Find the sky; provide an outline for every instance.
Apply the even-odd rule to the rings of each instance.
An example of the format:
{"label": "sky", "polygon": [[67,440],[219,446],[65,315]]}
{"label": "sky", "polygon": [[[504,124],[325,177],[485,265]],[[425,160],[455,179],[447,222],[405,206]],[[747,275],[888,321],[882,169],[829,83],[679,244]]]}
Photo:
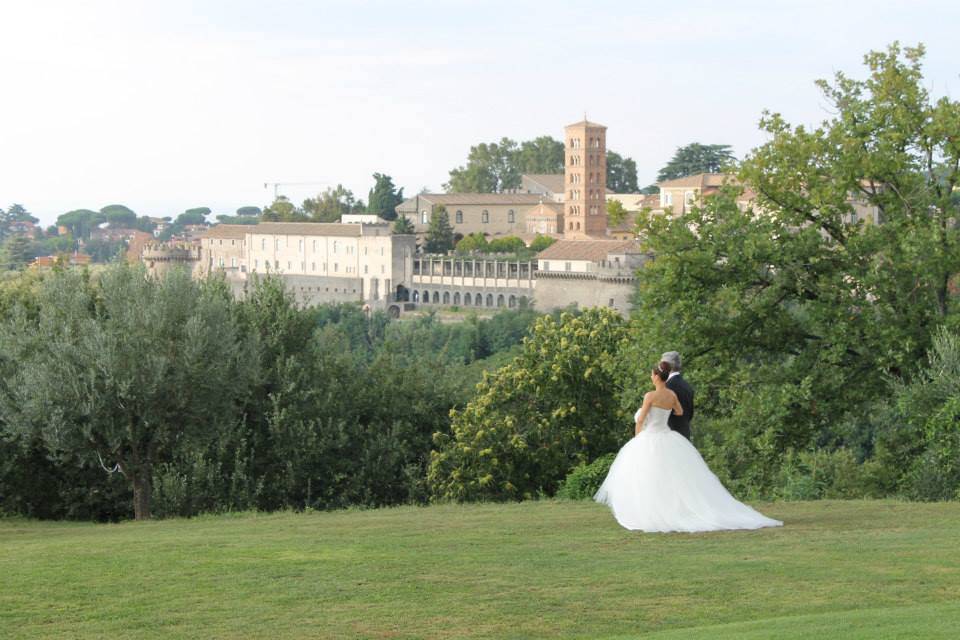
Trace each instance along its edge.
{"label": "sky", "polygon": [[815,124],[831,115],[813,82],[839,72],[864,77],[863,54],[894,42],[926,44],[925,80],[932,95],[960,96],[960,1],[687,1],[313,0],[18,1],[0,0],[0,207],[20,202],[46,225],[68,210],[122,203],[144,216],[175,216],[189,207],[208,206],[217,214],[272,201],[274,190],[263,183],[311,183],[277,187],[296,203],[340,182],[365,201],[375,172],[388,174],[411,195],[423,188],[440,191],[450,169],[464,163],[471,145],[507,136],[519,141],[546,134],[562,140],[563,127],[584,117],[608,126],[607,147],[637,161],[640,185],[649,184],[678,147],[693,142],[730,144],[739,157],[765,140],[756,125],[764,109],[781,113],[793,124]]}

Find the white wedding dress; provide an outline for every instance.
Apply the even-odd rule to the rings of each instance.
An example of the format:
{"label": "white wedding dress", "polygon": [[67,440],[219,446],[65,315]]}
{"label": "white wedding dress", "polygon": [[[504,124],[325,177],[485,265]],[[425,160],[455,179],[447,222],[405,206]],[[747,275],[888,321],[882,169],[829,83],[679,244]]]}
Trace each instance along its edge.
{"label": "white wedding dress", "polygon": [[652,532],[696,532],[781,526],[782,522],[768,518],[732,497],[706,464],[696,448],[683,436],[667,427],[671,409],[650,407],[643,430],[621,448],[594,500],[609,506],[619,524],[628,529]]}

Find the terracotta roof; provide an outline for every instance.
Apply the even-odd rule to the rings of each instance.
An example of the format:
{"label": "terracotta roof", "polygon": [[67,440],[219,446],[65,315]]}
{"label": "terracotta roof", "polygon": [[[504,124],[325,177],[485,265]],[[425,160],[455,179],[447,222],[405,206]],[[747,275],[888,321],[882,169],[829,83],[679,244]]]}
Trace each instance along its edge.
{"label": "terracotta roof", "polygon": [[702,189],[710,187],[722,187],[725,183],[738,184],[736,177],[730,174],[721,174],[701,173],[656,183],[659,188],[673,188],[690,187]]}
{"label": "terracotta roof", "polygon": [[564,193],[564,174],[524,174],[521,178],[525,178],[529,181],[535,183],[551,193]]}
{"label": "terracotta roof", "polygon": [[[447,206],[462,205],[480,205],[484,204],[495,205],[504,205],[515,204],[519,206],[539,204],[544,196],[537,194],[511,193],[451,193],[447,194],[419,194],[420,202]],[[404,201],[398,208],[406,210],[416,206],[416,197],[411,197]]]}
{"label": "terracotta roof", "polygon": [[578,127],[583,126],[607,129],[606,126],[583,119],[583,120],[566,126],[565,128]]}
{"label": "terracotta roof", "polygon": [[231,239],[238,239],[243,238],[246,234],[254,225],[244,225],[218,224],[205,231],[201,237],[206,238]]}
{"label": "terracotta roof", "polygon": [[559,240],[538,254],[536,259],[551,260],[586,260],[598,262],[606,259],[609,254],[633,254],[641,252],[639,244],[632,240]]}
{"label": "terracotta roof", "polygon": [[358,237],[362,235],[362,224],[332,223],[296,223],[268,222],[249,226],[250,233],[255,234],[286,235],[310,235],[329,236]]}
{"label": "terracotta roof", "polygon": [[558,216],[562,214],[562,205],[558,203],[550,203],[544,202],[529,210],[526,215],[526,219],[529,220],[539,217],[554,219]]}

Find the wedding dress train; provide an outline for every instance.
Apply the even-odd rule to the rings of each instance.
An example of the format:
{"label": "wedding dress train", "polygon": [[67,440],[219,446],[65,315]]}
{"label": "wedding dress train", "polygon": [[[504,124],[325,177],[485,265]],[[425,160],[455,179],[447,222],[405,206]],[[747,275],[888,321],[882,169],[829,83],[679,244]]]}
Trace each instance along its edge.
{"label": "wedding dress train", "polygon": [[733,497],[706,464],[697,450],[684,436],[669,429],[667,422],[672,410],[651,406],[643,430],[621,448],[594,499],[610,507],[616,520],[627,529],[651,532],[697,532],[736,529],[756,529],[766,527],[782,526],[782,522],[766,517]]}

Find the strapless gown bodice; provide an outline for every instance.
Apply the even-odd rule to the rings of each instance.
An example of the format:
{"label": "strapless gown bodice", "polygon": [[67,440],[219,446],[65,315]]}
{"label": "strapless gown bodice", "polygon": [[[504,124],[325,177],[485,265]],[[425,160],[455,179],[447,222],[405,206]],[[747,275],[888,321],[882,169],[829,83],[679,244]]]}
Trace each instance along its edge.
{"label": "strapless gown bodice", "polygon": [[[673,410],[652,406],[645,420],[644,427],[644,431],[655,432],[669,432],[668,420]],[[642,410],[641,408],[635,414],[635,421]]]}

